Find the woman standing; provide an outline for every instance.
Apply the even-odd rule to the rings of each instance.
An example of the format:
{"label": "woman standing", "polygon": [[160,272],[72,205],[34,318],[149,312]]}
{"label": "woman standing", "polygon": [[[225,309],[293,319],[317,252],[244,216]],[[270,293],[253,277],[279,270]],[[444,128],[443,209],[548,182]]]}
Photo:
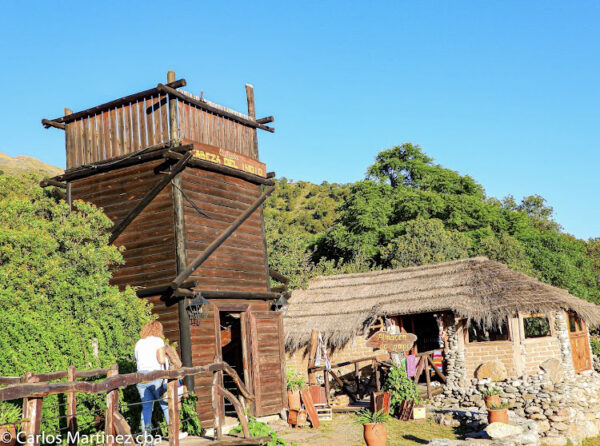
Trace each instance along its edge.
{"label": "woman standing", "polygon": [[[135,346],[135,357],[137,365],[137,371],[140,373],[147,373],[158,370],[164,370],[168,369],[168,360],[165,354],[165,348],[163,326],[159,321],[155,320],[145,325],[140,332],[140,339]],[[166,386],[163,379],[158,379],[150,382],[136,384],[142,403],[142,430],[146,433],[150,434],[152,414],[155,400],[158,402],[163,412],[166,424],[169,424],[168,402],[164,396],[166,390]],[[184,433],[179,433],[179,439],[184,438],[188,434]]]}

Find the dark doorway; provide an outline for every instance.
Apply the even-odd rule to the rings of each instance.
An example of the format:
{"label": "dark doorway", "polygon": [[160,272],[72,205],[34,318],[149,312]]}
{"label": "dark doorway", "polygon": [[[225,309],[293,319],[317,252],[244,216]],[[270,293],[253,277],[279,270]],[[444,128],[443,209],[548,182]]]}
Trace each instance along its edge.
{"label": "dark doorway", "polygon": [[[219,313],[220,319],[220,327],[221,349],[223,361],[230,365],[237,373],[243,381],[244,379],[244,349],[242,343],[242,335],[241,312],[232,312],[222,311]],[[239,389],[230,376],[224,373],[223,378],[224,388],[239,398],[240,394]],[[224,408],[225,407],[225,416],[236,416],[235,410],[232,404],[225,398]]]}

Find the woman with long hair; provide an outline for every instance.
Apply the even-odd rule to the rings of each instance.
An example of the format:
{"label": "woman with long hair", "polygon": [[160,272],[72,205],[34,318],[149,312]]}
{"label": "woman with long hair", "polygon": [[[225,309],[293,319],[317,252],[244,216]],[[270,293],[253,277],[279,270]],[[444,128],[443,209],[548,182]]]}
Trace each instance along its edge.
{"label": "woman with long hair", "polygon": [[[168,360],[165,354],[165,346],[163,328],[162,324],[158,321],[154,320],[143,326],[140,332],[140,339],[135,346],[135,356],[138,373],[147,373],[158,370],[164,370],[168,369]],[[152,414],[155,400],[157,400],[163,412],[166,424],[169,425],[169,420],[168,403],[165,397],[166,387],[163,379],[159,379],[149,382],[136,384],[142,403],[142,429],[146,434],[150,434],[151,427]],[[179,437],[184,438],[188,434],[180,432]]]}

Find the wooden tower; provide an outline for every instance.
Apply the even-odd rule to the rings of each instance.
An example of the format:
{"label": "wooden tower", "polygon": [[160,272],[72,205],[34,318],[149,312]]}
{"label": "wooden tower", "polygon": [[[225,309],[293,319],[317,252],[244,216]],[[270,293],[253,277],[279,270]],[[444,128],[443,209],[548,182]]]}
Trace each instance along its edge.
{"label": "wooden tower", "polygon": [[[256,416],[278,413],[286,404],[283,343],[281,314],[272,307],[279,294],[270,289],[268,269],[262,205],[273,188],[274,181],[258,158],[257,129],[273,132],[273,128],[266,126],[273,118],[255,119],[253,87],[246,84],[248,114],[239,113],[183,91],[185,80],[175,80],[174,72],[169,72],[168,83],[75,113],[65,109],[65,116],[52,120],[42,120],[43,125],[65,130],[67,168],[64,174],[42,182],[42,186],[66,187],[66,200],[84,200],[101,207],[113,223],[111,243],[124,247],[124,265],[114,272],[112,282],[120,287],[136,286],[138,296],[151,302],[169,340],[178,344],[184,366],[202,365],[222,359],[234,367],[257,400],[249,406]],[[223,419],[230,409],[220,399],[216,412],[211,404],[209,375],[198,377],[192,385],[199,399],[198,413],[204,427],[212,427],[216,415]],[[201,306],[201,317],[190,318],[190,302],[200,295],[210,303]]]}

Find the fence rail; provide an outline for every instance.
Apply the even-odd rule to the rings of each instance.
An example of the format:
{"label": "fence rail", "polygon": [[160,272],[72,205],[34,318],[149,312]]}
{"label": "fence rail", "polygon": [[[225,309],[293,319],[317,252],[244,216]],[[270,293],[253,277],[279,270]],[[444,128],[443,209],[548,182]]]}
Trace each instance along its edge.
{"label": "fence rail", "polygon": [[[74,437],[77,430],[77,413],[76,394],[106,394],[105,426],[104,431],[108,445],[112,445],[116,436],[130,434],[127,424],[120,413],[119,390],[136,384],[162,379],[167,380],[167,388],[166,397],[169,409],[168,437],[170,446],[178,446],[179,442],[180,406],[178,395],[178,387],[179,379],[205,373],[213,373],[212,390],[212,404],[215,414],[214,441],[222,442],[222,432],[219,406],[221,398],[227,399],[233,406],[239,419],[245,439],[238,442],[228,442],[228,444],[258,444],[267,439],[250,437],[247,418],[243,404],[229,391],[222,387],[223,373],[229,375],[245,400],[254,401],[254,396],[246,387],[234,369],[225,362],[218,361],[204,366],[187,367],[171,370],[140,373],[119,374],[117,365],[104,369],[77,371],[74,366],[65,371],[37,374],[29,372],[22,377],[0,377],[0,385],[8,386],[0,389],[0,401],[23,399],[23,413],[21,423],[27,446],[39,446],[42,416],[43,398],[50,395],[65,394],[67,398],[67,428]],[[77,378],[90,378],[104,374],[107,378],[99,382],[76,381]],[[65,382],[47,382],[67,378]]]}

